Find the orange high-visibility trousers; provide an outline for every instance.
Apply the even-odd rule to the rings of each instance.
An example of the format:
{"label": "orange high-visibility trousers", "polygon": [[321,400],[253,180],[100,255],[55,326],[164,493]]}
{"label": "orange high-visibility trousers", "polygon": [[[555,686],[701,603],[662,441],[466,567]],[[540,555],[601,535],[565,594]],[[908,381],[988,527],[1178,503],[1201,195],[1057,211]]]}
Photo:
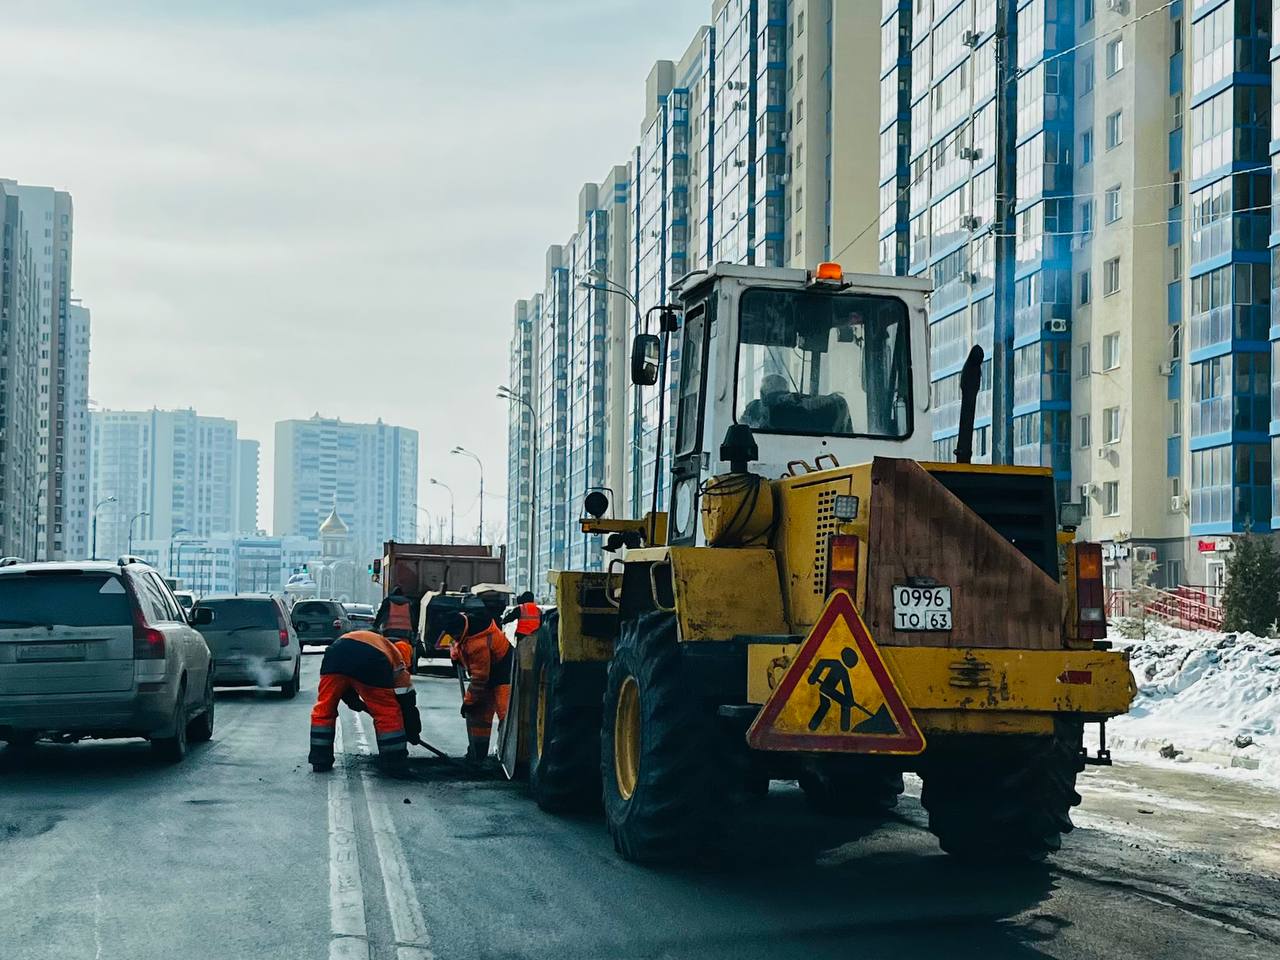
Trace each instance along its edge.
{"label": "orange high-visibility trousers", "polygon": [[509,683],[502,683],[486,691],[468,712],[467,721],[469,739],[473,755],[478,759],[487,756],[494,717],[500,721],[505,720],[509,707],[511,687]]}
{"label": "orange high-visibility trousers", "polygon": [[339,704],[348,691],[354,689],[368,709],[374,723],[380,761],[391,763],[408,758],[407,739],[401,708],[392,689],[374,687],[340,674],[325,674],[320,677],[317,700],[311,715],[311,734],[309,760],[313,765],[331,766],[334,759],[333,751]]}

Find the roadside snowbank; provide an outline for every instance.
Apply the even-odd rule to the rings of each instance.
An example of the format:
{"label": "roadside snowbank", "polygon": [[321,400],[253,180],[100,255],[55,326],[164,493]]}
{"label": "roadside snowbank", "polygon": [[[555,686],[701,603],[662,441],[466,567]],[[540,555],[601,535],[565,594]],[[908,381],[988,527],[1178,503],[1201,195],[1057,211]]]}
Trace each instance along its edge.
{"label": "roadside snowbank", "polygon": [[1117,755],[1156,762],[1202,762],[1280,785],[1280,640],[1241,634],[1183,630],[1149,622],[1146,640],[1126,640],[1119,637],[1121,624],[1113,623],[1110,632],[1118,648],[1129,649],[1138,694],[1130,714],[1108,723],[1108,738]]}

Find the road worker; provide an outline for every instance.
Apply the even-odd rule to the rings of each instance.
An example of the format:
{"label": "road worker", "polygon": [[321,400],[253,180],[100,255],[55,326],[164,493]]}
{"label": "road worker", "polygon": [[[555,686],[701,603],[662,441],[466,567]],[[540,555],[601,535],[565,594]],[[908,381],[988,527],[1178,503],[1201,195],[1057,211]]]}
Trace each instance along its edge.
{"label": "road worker", "polygon": [[451,658],[466,669],[470,681],[464,693],[461,714],[467,720],[469,744],[467,760],[473,764],[487,759],[494,716],[505,719],[510,698],[510,689],[513,661],[513,647],[497,623],[487,613],[475,610],[469,613],[451,613],[445,623],[445,633],[449,636]]}
{"label": "road worker", "polygon": [[541,611],[535,601],[534,596],[531,592],[527,591],[516,597],[516,606],[503,618],[503,625],[516,621],[516,639],[530,636],[538,630],[541,624]]}
{"label": "road worker", "polygon": [[410,598],[406,596],[400,586],[396,585],[382,603],[375,617],[373,630],[390,639],[397,640],[412,640],[415,634],[414,615]]}
{"label": "road worker", "polygon": [[317,700],[312,712],[309,761],[316,772],[330,770],[334,762],[334,744],[339,702],[345,702],[352,710],[369,712],[373,720],[380,764],[391,771],[402,769],[407,758],[407,743],[419,739],[421,728],[414,692],[402,650],[380,634],[359,629],[343,635],[326,649],[321,665]]}

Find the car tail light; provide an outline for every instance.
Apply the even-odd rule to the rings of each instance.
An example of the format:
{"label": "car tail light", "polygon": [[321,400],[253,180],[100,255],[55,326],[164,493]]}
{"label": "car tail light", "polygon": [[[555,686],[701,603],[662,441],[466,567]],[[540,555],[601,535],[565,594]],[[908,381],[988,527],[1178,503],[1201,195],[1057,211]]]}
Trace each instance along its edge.
{"label": "car tail light", "polygon": [[826,592],[829,597],[837,589],[846,590],[852,596],[856,597],[858,573],[858,562],[859,542],[857,537],[852,535],[833,535],[829,538],[828,549],[828,562]]}
{"label": "car tail light", "polygon": [[1097,543],[1078,543],[1076,549],[1077,634],[1080,639],[1101,639],[1106,637],[1107,629],[1105,612],[1101,545]]}
{"label": "car tail light", "polygon": [[146,660],[165,659],[165,636],[161,631],[151,626],[147,623],[135,601],[135,605],[133,613],[134,626],[133,631],[133,655],[135,660]]}
{"label": "car tail light", "polygon": [[289,642],[289,635],[287,629],[283,628],[279,628],[279,639],[281,647],[287,647]]}

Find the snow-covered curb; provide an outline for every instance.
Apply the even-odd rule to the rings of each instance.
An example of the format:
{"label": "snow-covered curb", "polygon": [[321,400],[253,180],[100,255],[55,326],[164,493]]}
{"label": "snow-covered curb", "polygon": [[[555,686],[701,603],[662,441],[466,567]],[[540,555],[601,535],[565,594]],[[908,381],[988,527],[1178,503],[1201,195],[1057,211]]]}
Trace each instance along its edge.
{"label": "snow-covered curb", "polygon": [[1126,623],[1113,623],[1110,633],[1118,648],[1128,649],[1138,692],[1131,712],[1108,723],[1108,739],[1117,757],[1154,762],[1197,762],[1228,770],[1235,775],[1269,781],[1280,787],[1280,640],[1243,634],[1183,630],[1149,622],[1147,639],[1125,640],[1121,635]]}

